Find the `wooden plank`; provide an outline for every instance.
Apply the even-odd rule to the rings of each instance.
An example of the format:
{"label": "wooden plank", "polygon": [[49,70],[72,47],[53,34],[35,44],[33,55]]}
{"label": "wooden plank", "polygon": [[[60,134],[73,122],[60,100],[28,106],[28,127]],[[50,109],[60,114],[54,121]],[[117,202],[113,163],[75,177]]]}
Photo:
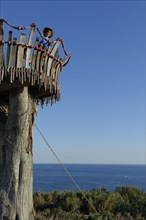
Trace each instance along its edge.
{"label": "wooden plank", "polygon": [[[3,66],[4,66],[4,44],[0,44],[0,67]],[[0,19],[0,41],[4,41],[4,33],[3,24],[3,20]]]}
{"label": "wooden plank", "polygon": [[14,81],[15,79],[15,68],[17,67],[11,67],[12,80]]}
{"label": "wooden plank", "polygon": [[[29,48],[27,48],[26,53],[26,63],[25,67],[28,68],[29,68],[30,64],[30,59],[31,61],[30,57],[30,53],[31,49]],[[35,27],[32,27],[30,33],[28,42],[28,46],[31,46],[33,41],[34,31],[35,33]]]}
{"label": "wooden plank", "polygon": [[[47,76],[51,75],[50,74],[51,66],[53,59],[54,58],[49,57],[47,68]],[[61,42],[59,41],[57,41],[54,46],[51,52],[51,55],[54,56],[55,54],[57,49]]]}
{"label": "wooden plank", "polygon": [[[11,44],[8,43],[7,45],[7,49],[6,60],[6,65],[8,68],[9,64],[10,58]],[[8,42],[11,42],[12,40],[12,31],[9,31],[8,40]]]}
{"label": "wooden plank", "polygon": [[[5,70],[3,66],[2,68],[1,78],[3,81],[4,78]],[[6,71],[7,73],[7,70]]]}
{"label": "wooden plank", "polygon": [[21,68],[22,66],[24,54],[24,47],[22,46],[25,42],[25,34],[23,33],[21,33],[20,38],[20,45],[18,46],[17,59],[17,67]]}
{"label": "wooden plank", "polygon": [[[46,55],[44,63],[43,73],[46,74],[47,74],[47,68],[49,56],[47,55]],[[50,53],[52,47],[52,43],[51,42],[48,48],[47,53]]]}
{"label": "wooden plank", "polygon": [[60,85],[57,81],[57,85],[55,86],[57,86],[56,93],[56,100],[59,100],[60,98]]}
{"label": "wooden plank", "polygon": [[[32,61],[32,68],[31,66],[32,70],[35,70],[36,66],[37,50],[35,49],[33,50]],[[36,38],[35,46],[37,47],[39,43],[39,38]]]}
{"label": "wooden plank", "polygon": [[[58,63],[59,62],[54,59],[52,62],[50,73],[51,77],[51,79],[55,79],[55,73],[56,67]],[[59,58],[59,53],[60,51],[58,47],[57,50],[55,54],[55,57],[58,58]]]}
{"label": "wooden plank", "polygon": [[45,59],[47,55],[45,54],[47,53],[42,52],[40,56],[40,66],[39,70],[42,74],[43,72]]}
{"label": "wooden plank", "polygon": [[58,80],[60,73],[62,69],[62,67],[60,63],[58,63],[58,65],[56,66],[55,79],[57,83],[58,81]]}
{"label": "wooden plank", "polygon": [[[40,67],[40,63],[42,62],[40,62],[42,54],[41,50],[40,52],[39,50],[37,54],[36,65],[36,71],[39,72],[40,72],[41,68]],[[41,45],[40,50],[42,47]]]}
{"label": "wooden plank", "polygon": [[17,42],[17,38],[13,38],[13,44],[12,48],[11,61],[11,66],[14,67],[16,66],[17,54],[17,45],[14,43]]}

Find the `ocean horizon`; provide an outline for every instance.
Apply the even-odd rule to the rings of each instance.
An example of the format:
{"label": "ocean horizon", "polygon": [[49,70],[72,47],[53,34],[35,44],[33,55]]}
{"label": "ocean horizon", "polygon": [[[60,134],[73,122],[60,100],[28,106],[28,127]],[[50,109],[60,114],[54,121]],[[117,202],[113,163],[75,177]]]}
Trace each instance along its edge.
{"label": "ocean horizon", "polygon": [[[33,186],[34,192],[39,191],[43,192],[58,191],[69,190],[78,191],[79,189],[84,190],[90,190],[100,188],[106,188],[111,191],[115,191],[116,187],[127,186],[132,186],[146,191],[146,164],[72,164],[64,163],[63,165],[54,163],[43,164],[39,163],[33,163]],[[79,187],[77,189],[76,183]]]}

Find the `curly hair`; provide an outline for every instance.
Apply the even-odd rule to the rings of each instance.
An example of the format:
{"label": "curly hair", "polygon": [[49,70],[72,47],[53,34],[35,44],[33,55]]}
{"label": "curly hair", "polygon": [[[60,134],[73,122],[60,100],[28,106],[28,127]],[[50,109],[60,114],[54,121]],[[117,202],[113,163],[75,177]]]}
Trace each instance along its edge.
{"label": "curly hair", "polygon": [[43,35],[46,36],[46,33],[49,31],[51,31],[51,34],[50,39],[53,35],[53,29],[48,27],[45,27],[43,30]]}

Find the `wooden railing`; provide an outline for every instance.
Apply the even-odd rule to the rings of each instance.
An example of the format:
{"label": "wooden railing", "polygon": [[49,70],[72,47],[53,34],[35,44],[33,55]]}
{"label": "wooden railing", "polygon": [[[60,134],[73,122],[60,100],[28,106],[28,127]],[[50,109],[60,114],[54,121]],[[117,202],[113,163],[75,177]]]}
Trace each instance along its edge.
{"label": "wooden railing", "polygon": [[60,58],[59,51],[59,46],[61,42],[59,38],[55,43],[51,43],[48,48],[42,48],[39,43],[39,39],[37,36],[34,45],[32,45],[35,31],[36,27],[34,26],[31,27],[28,42],[26,42],[26,35],[23,33],[20,34],[19,42],[17,38],[12,36],[12,31],[9,31],[8,38],[6,41],[4,38],[4,26],[2,18],[0,21],[0,93],[6,91],[10,90],[12,88],[23,86],[28,86],[32,92],[33,96],[37,99],[42,101],[47,98],[55,101],[59,100],[60,94],[60,86],[58,80],[61,71],[63,66],[67,64],[71,56],[66,56],[64,59]]}

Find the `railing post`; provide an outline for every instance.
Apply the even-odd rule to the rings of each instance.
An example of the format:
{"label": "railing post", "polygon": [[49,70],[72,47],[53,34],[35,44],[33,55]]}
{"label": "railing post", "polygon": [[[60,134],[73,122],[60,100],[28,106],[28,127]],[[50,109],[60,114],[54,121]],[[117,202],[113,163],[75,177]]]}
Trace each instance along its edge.
{"label": "railing post", "polygon": [[18,46],[17,61],[17,67],[20,68],[22,67],[22,64],[24,56],[24,47],[22,46],[25,42],[25,34],[21,33],[20,38],[20,45]]}
{"label": "railing post", "polygon": [[[50,55],[46,54],[45,61],[44,59],[44,64],[43,73],[47,75],[47,65],[49,57],[49,56]],[[52,43],[50,43],[48,49],[47,48],[47,53],[48,53],[51,53],[50,52],[52,47]]]}
{"label": "railing post", "polygon": [[15,67],[16,65],[16,56],[17,50],[17,46],[16,41],[17,43],[17,38],[13,38],[13,43],[11,57],[11,67]]}
{"label": "railing post", "polygon": [[[25,67],[28,68],[29,68],[30,60],[30,53],[31,49],[29,48],[27,48],[26,51],[26,63]],[[28,42],[28,46],[31,46],[32,44],[34,34],[35,30],[35,27],[32,27],[30,33],[29,39]]]}
{"label": "railing post", "polygon": [[[38,50],[34,48],[32,56],[32,68],[31,66],[33,72],[34,70],[35,72],[36,66],[37,52],[37,51]],[[36,38],[35,47],[37,48],[39,43],[39,38]]]}
{"label": "railing post", "polygon": [[10,66],[9,65],[10,55],[11,46],[12,36],[12,31],[9,31],[8,42],[7,49],[6,62],[6,67]]}
{"label": "railing post", "polygon": [[4,32],[3,25],[3,21],[4,20],[0,19],[0,67],[4,66],[4,42],[3,44],[4,38]]}
{"label": "railing post", "polygon": [[[51,66],[53,59],[54,58],[49,57],[47,68],[47,76],[51,75],[50,74]],[[60,41],[57,41],[54,46],[51,52],[51,56],[54,56],[59,45],[60,45]]]}

